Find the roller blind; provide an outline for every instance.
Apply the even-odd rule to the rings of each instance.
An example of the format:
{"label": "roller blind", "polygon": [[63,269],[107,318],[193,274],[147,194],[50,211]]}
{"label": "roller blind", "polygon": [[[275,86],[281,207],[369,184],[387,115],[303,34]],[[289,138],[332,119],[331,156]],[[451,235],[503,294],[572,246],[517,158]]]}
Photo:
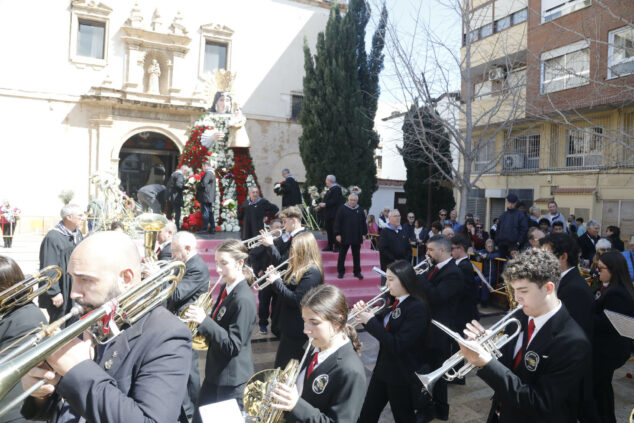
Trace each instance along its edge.
{"label": "roller blind", "polygon": [[522,9],[527,8],[527,0],[497,0],[495,3],[495,20],[500,19]]}

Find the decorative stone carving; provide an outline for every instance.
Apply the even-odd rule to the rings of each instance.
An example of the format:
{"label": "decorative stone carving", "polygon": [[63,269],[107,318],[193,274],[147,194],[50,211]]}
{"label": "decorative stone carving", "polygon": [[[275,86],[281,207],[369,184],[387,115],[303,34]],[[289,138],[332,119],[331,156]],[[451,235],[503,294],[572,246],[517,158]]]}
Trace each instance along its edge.
{"label": "decorative stone carving", "polygon": [[159,32],[163,32],[164,30],[164,26],[162,18],[158,9],[157,7],[154,12],[151,25],[152,31]]}
{"label": "decorative stone carving", "polygon": [[94,0],[73,0],[71,3],[71,8],[75,11],[83,12],[84,13],[95,16],[107,17],[111,13],[113,9],[109,7],[105,4]]}
{"label": "decorative stone carving", "polygon": [[180,11],[179,10],[174,18],[172,23],[169,28],[171,33],[181,35],[186,35],[188,32],[184,25],[182,25],[182,23],[183,19]]}
{"label": "decorative stone carving", "polygon": [[125,21],[125,25],[132,27],[136,27],[138,28],[142,26],[143,18],[141,11],[139,7],[138,1],[136,1],[131,11],[129,18]]}
{"label": "decorative stone carving", "polygon": [[159,79],[161,74],[160,65],[156,59],[152,59],[152,62],[148,69],[148,88],[147,92],[154,94],[160,94],[159,83]]}

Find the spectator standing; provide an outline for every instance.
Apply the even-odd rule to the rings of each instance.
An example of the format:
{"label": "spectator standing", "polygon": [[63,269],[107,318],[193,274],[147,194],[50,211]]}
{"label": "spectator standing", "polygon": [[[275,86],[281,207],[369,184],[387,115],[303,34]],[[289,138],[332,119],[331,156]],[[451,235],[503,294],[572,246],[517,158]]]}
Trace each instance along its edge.
{"label": "spectator standing", "polygon": [[355,194],[349,194],[347,203],[340,207],[335,218],[334,231],[336,239],[340,246],[337,265],[338,277],[339,279],[343,278],[345,271],[345,261],[349,247],[352,251],[354,276],[361,280],[364,276],[361,274],[360,257],[360,247],[367,232],[367,227],[363,210],[358,205],[358,196]]}
{"label": "spectator standing", "polygon": [[561,221],[565,230],[567,227],[567,221],[564,215],[558,210],[558,204],[554,201],[549,201],[548,206],[549,214],[546,216],[549,220],[551,228],[555,221]]}
{"label": "spectator standing", "polygon": [[211,234],[215,233],[215,219],[213,213],[213,206],[215,201],[216,185],[216,179],[215,172],[210,162],[204,162],[202,166],[203,168],[203,176],[197,187],[197,199],[201,205],[202,223],[202,227],[200,233],[205,233],[207,232]]}
{"label": "spectator standing", "polygon": [[290,207],[291,206],[301,204],[302,202],[301,194],[299,185],[296,179],[291,173],[289,169],[282,169],[282,175],[285,180],[281,185],[282,197],[282,208]]}
{"label": "spectator standing", "polygon": [[532,227],[537,227],[539,226],[539,222],[541,218],[541,208],[538,206],[531,206],[529,209],[529,217],[528,224],[529,228]]}
{"label": "spectator standing", "polygon": [[576,222],[576,219],[574,214],[570,214],[568,218],[568,233],[573,234],[577,234],[578,226]]}
{"label": "spectator standing", "polygon": [[473,252],[477,250],[481,250],[484,246],[485,238],[484,240],[482,231],[478,232],[476,229],[475,221],[472,219],[467,219],[461,233],[469,242],[469,247],[467,248],[467,252]]}
{"label": "spectator standing", "polygon": [[578,227],[577,232],[577,236],[580,237],[584,234],[586,230],[586,226],[584,224],[584,220],[582,217],[578,217],[577,216],[576,221]]}
{"label": "spectator standing", "polygon": [[2,230],[4,245],[5,248],[11,248],[13,239],[15,235],[15,228],[20,216],[20,210],[17,208],[11,206],[8,200],[4,200],[0,209],[0,226],[2,226]]}
{"label": "spectator standing", "polygon": [[87,205],[86,214],[88,230],[90,232],[92,232],[98,220],[102,219],[103,213],[103,202],[99,199],[90,197],[92,198]]}
{"label": "spectator standing", "polygon": [[515,208],[518,201],[517,195],[510,193],[507,197],[507,210],[499,218],[499,224],[495,239],[500,255],[504,258],[509,256],[509,250],[513,247],[519,248],[525,242],[528,226],[526,215]]}
{"label": "spectator standing", "polygon": [[328,244],[322,251],[330,251],[337,252],[338,249],[334,233],[334,223],[338,209],[345,201],[343,196],[341,187],[336,182],[336,177],[333,175],[328,175],[325,180],[325,184],[329,189],[324,197],[323,202],[318,205],[324,209],[325,217],[325,228],[327,232]]}
{"label": "spectator standing", "polygon": [[378,233],[389,224],[389,216],[390,208],[385,206],[383,210],[379,216],[379,218],[376,223],[377,223],[378,227]]}
{"label": "spectator standing", "polygon": [[530,227],[527,234],[528,245],[527,249],[538,248],[540,247],[540,240],[545,237],[545,234],[537,227]]}
{"label": "spectator standing", "polygon": [[456,210],[455,209],[450,212],[450,217],[449,222],[451,226],[454,231],[454,233],[458,233],[462,228],[462,226],[457,219],[458,215]]}
{"label": "spectator standing", "polygon": [[260,235],[260,230],[264,229],[264,218],[271,218],[279,211],[278,207],[260,196],[258,186],[252,186],[249,190],[249,198],[241,206],[238,214],[238,218],[242,223],[242,240],[250,239],[256,236]]}
{"label": "spectator standing", "polygon": [[498,230],[499,218],[495,217],[497,218],[494,218],[492,224],[490,228],[490,236],[493,240],[494,239],[496,238],[497,230]]}
{"label": "spectator standing", "polygon": [[377,243],[378,245],[377,237],[371,235],[378,235],[379,231],[379,229],[374,215],[369,215],[367,219],[367,229],[368,235],[372,245],[373,249],[377,250]]}
{"label": "spectator standing", "polygon": [[169,220],[173,217],[178,229],[180,228],[181,209],[183,205],[183,192],[186,180],[192,170],[187,166],[182,166],[171,174],[167,187],[167,216]]}
{"label": "spectator standing", "polygon": [[592,263],[594,256],[596,252],[596,244],[599,239],[600,225],[596,220],[590,220],[587,224],[585,233],[579,237],[578,243],[581,249],[581,257],[584,261],[584,267],[589,267],[590,263]]}
{"label": "spectator standing", "polygon": [[[385,271],[388,265],[397,260],[410,260],[411,256],[411,249],[407,235],[403,230],[400,224],[400,213],[397,208],[389,212],[389,220],[388,224],[382,232],[379,238],[379,246],[381,269]],[[383,279],[382,284],[386,283]]]}
{"label": "spectator standing", "polygon": [[611,243],[612,247],[620,252],[624,252],[624,244],[620,237],[620,228],[616,226],[611,225],[606,228],[606,237]]}

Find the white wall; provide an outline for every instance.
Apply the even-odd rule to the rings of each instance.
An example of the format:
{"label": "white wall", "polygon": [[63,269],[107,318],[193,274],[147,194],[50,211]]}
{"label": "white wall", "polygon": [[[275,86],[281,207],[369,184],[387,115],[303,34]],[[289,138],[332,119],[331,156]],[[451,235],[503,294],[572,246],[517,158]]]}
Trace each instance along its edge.
{"label": "white wall", "polygon": [[391,210],[394,206],[394,201],[395,193],[400,192],[404,192],[402,187],[385,186],[379,185],[379,189],[373,194],[372,200],[372,204],[370,208],[369,214],[373,214],[377,219],[384,207],[389,207]]}
{"label": "white wall", "polygon": [[382,168],[377,177],[381,179],[406,180],[406,171],[402,157],[397,149],[403,145],[403,136],[402,131],[403,117],[385,120],[382,120],[391,116],[392,112],[401,112],[403,106],[379,101],[375,121],[375,127],[381,138],[382,152]]}

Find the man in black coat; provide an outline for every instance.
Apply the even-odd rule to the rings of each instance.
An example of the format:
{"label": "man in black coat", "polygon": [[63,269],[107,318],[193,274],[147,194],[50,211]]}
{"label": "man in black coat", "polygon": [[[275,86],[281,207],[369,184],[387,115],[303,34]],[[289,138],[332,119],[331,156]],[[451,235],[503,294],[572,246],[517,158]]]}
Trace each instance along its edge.
{"label": "man in black coat", "polygon": [[187,177],[191,174],[191,169],[187,166],[182,166],[171,174],[167,187],[167,216],[170,220],[174,214],[174,220],[178,228],[180,228],[180,223],[181,209],[183,205],[183,191]]}
{"label": "man in black coat", "polygon": [[581,250],[581,259],[584,260],[583,267],[589,267],[593,260],[596,250],[595,246],[600,237],[599,238],[600,228],[600,224],[595,220],[590,220],[587,224],[585,233],[581,235],[578,239],[578,243]]}
{"label": "man in black coat", "polygon": [[512,247],[520,248],[526,240],[528,225],[526,214],[520,211],[516,208],[518,201],[517,195],[510,193],[507,197],[507,210],[500,216],[495,237],[495,241],[501,256],[505,258],[509,256],[509,249]]}
{"label": "man in black coat", "polygon": [[155,252],[158,260],[168,260],[172,259],[172,249],[171,245],[173,236],[177,231],[176,225],[173,221],[169,221],[159,232],[157,236],[157,244]]}
{"label": "man in black coat", "polygon": [[141,187],[137,192],[137,198],[145,210],[150,210],[154,213],[161,214],[164,208],[166,196],[166,187],[161,184],[151,184]]}
{"label": "man in black coat", "polygon": [[411,260],[411,249],[407,233],[402,228],[400,224],[400,213],[398,209],[391,210],[388,216],[389,222],[381,232],[379,239],[379,248],[381,269],[385,271],[388,265],[397,260]]}
{"label": "man in black coat", "polygon": [[301,191],[298,183],[294,176],[291,174],[289,169],[283,169],[282,174],[285,180],[281,183],[282,197],[282,208],[289,207],[295,205],[302,204]]}
{"label": "man in black coat", "polygon": [[[185,263],[187,269],[182,279],[167,302],[167,309],[179,317],[186,307],[196,301],[199,296],[207,292],[209,288],[210,273],[207,265],[197,252],[195,236],[189,232],[183,231],[176,233],[173,237],[171,245],[172,249],[172,255],[174,259]],[[192,350],[192,362],[187,387],[187,393],[183,405],[184,412],[187,418],[192,420],[200,389],[200,376],[198,367],[198,350]]]}
{"label": "man in black coat", "polygon": [[[530,249],[508,263],[503,278],[513,287],[517,302],[523,306],[522,312],[515,312],[515,316],[521,323],[521,333],[502,348],[502,356],[498,361],[478,343],[466,341],[470,347],[460,346],[463,355],[471,364],[480,368],[476,374],[495,391],[488,422],[511,423],[528,423],[539,422],[550,423],[577,422],[580,383],[591,361],[590,344],[582,329],[569,314],[566,307],[557,297],[560,268],[557,258],[549,252],[542,249]],[[485,332],[475,320],[466,332],[471,340]]]}
{"label": "man in black coat", "polygon": [[416,242],[415,227],[414,223],[415,221],[415,217],[414,213],[410,212],[408,212],[406,221],[402,226],[404,231],[406,232],[411,244],[415,244]]}
{"label": "man in black coat", "polygon": [[362,209],[358,206],[358,196],[353,193],[348,196],[348,202],[339,208],[336,217],[334,227],[334,232],[337,241],[340,245],[337,267],[338,273],[338,278],[343,278],[345,271],[345,260],[349,247],[352,251],[354,276],[360,279],[364,279],[361,273],[360,256],[360,247],[363,241],[363,237],[367,234],[367,225],[365,219],[365,214]]}
{"label": "man in black coat", "polygon": [[260,197],[258,187],[254,186],[249,189],[249,199],[240,206],[238,218],[242,223],[241,239],[244,240],[252,238],[259,235],[261,230],[264,228],[264,220],[266,217],[271,218],[279,211],[278,207],[265,199]]}
{"label": "man in black coat", "polygon": [[337,212],[339,208],[345,201],[343,196],[341,187],[336,182],[336,178],[333,174],[326,177],[325,183],[328,188],[328,190],[324,198],[323,202],[319,203],[320,208],[324,209],[325,228],[327,232],[328,244],[322,251],[337,251],[337,246],[334,231],[334,225]]}
{"label": "man in black coat", "polygon": [[216,179],[214,170],[210,162],[204,162],[202,166],[204,173],[202,178],[197,187],[197,199],[201,206],[201,212],[203,221],[201,231],[198,233],[215,233],[215,221],[213,213],[213,206],[215,199]]}
{"label": "man in black coat", "polygon": [[[59,423],[84,420],[91,422],[145,422],[149,421],[176,422],[180,413],[191,361],[191,335],[186,326],[164,308],[158,306],[130,326],[119,329],[126,329],[106,345],[92,346],[92,338],[75,338],[63,348],[47,357],[46,363],[32,369],[22,379],[22,387],[29,388],[44,377],[48,379],[46,384],[32,393],[23,404],[22,415],[30,420],[46,420]],[[68,273],[73,276],[72,298],[89,312],[140,283],[140,259],[136,245],[126,234],[110,231],[93,234],[76,248],[69,260]]]}
{"label": "man in black coat", "polygon": [[46,309],[51,323],[69,312],[73,305],[69,296],[72,288],[72,279],[67,272],[68,261],[73,251],[83,238],[80,228],[84,218],[83,210],[78,205],[70,204],[63,207],[60,213],[62,220],[52,229],[45,236],[40,246],[39,259],[40,269],[54,264],[62,268],[63,274],[59,281],[51,286],[48,290],[38,298],[40,307]]}
{"label": "man in black coat", "polygon": [[[434,266],[418,277],[421,289],[425,292],[431,311],[431,317],[449,327],[456,327],[458,310],[464,284],[463,274],[453,260],[451,254],[451,241],[441,235],[436,235],[427,242],[427,254],[430,258]],[[451,348],[450,339],[437,326],[432,326],[430,334],[431,344],[425,354],[427,363],[432,370],[438,368],[450,354]],[[447,384],[443,379],[435,384],[432,395],[434,401],[436,419],[448,420],[449,408],[447,393]]]}
{"label": "man in black coat", "polygon": [[474,319],[479,320],[479,315],[477,307],[478,297],[478,288],[475,281],[475,271],[467,253],[467,251],[470,245],[470,241],[462,234],[458,234],[451,239],[451,254],[456,264],[462,273],[463,277],[463,286],[457,312],[456,321],[457,323],[454,330],[461,331],[467,323]]}

